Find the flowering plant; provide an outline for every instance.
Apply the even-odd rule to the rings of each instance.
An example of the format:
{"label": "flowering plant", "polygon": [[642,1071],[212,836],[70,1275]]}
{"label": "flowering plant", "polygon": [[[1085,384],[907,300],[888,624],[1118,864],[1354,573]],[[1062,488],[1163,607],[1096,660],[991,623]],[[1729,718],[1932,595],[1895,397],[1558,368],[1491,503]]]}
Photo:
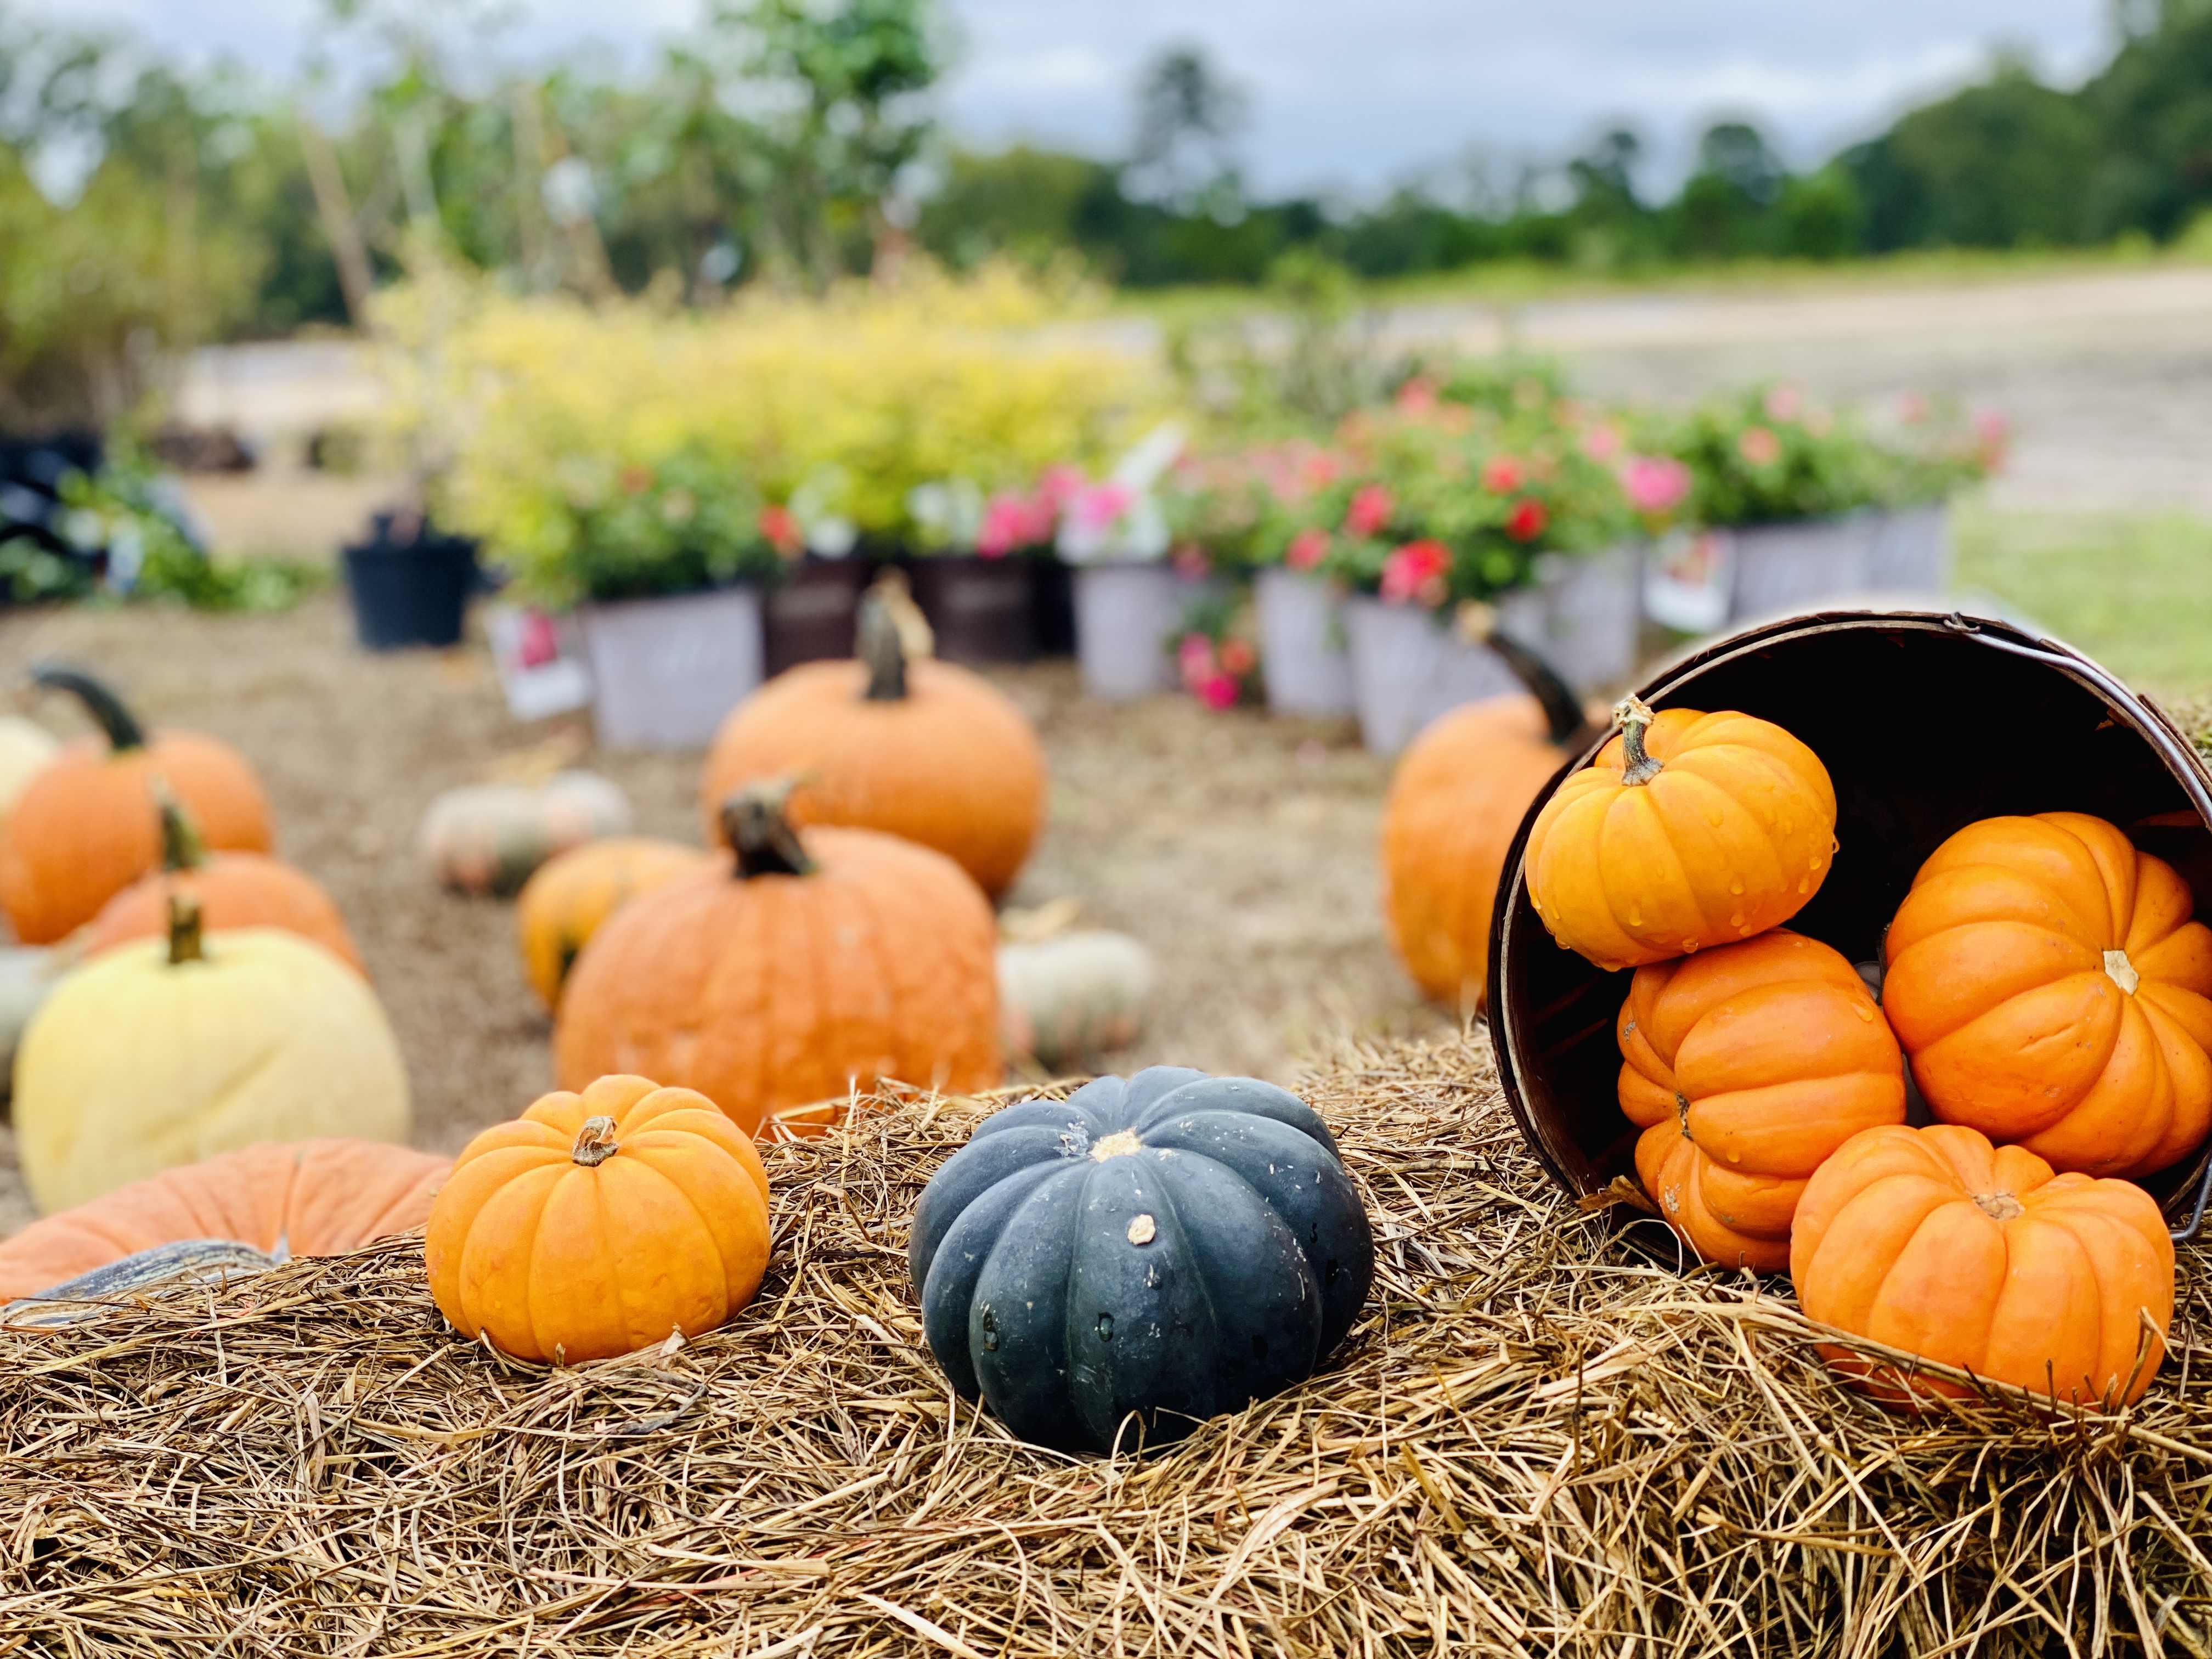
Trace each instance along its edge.
{"label": "flowering plant", "polygon": [[1690,509],[1699,523],[1733,526],[1840,514],[1875,504],[1882,499],[1886,459],[1859,420],[1817,404],[1793,385],[1782,381],[1714,397],[1670,424],[1661,441],[1668,453],[1687,467],[1695,482]]}
{"label": "flowering plant", "polygon": [[1217,710],[1261,701],[1262,684],[1255,619],[1249,598],[1240,592],[1207,594],[1188,605],[1176,643],[1176,664],[1185,690]]}
{"label": "flowering plant", "polygon": [[558,606],[586,598],[613,599],[680,592],[743,579],[773,580],[806,548],[805,526],[788,506],[763,504],[741,476],[691,445],[653,465],[573,459],[562,476],[567,507],[558,569],[540,568],[535,595]]}
{"label": "flowering plant", "polygon": [[2000,412],[1987,409],[1970,416],[1955,403],[1911,393],[1898,401],[1879,437],[1888,465],[1881,495],[1886,505],[1905,506],[1939,501],[1961,488],[1984,481],[2002,467],[2009,443],[2008,424]]}

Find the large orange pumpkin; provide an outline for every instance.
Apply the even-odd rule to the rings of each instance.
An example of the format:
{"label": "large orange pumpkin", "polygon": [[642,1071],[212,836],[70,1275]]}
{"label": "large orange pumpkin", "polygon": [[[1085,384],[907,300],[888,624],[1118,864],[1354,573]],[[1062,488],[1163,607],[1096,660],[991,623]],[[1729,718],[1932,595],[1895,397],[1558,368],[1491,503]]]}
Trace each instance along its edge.
{"label": "large orange pumpkin", "polygon": [[1745,714],[1670,709],[1657,713],[1632,696],[1614,711],[1623,728],[1586,768],[1564,779],[1532,825],[1524,865],[1531,902],[1557,941],[1607,969],[1639,966],[1752,937],[1790,919],[1820,888],[1835,849],[1835,794],[1825,767],[1810,749],[1780,726]]}
{"label": "large orange pumpkin", "polygon": [[[2175,1300],[2175,1252],[2155,1202],[2130,1182],[2054,1171],[2024,1147],[1997,1147],[1970,1127],[1874,1128],[1849,1140],[1814,1176],[1798,1207],[1790,1263],[1802,1310],[1814,1321],[1978,1375],[2083,1406],[2139,1400],[2160,1363]],[[1965,1394],[1956,1383],[1901,1372],[1836,1347],[1824,1348],[1832,1364],[1892,1403]]]}
{"label": "large orange pumpkin", "polygon": [[1923,865],[1885,939],[1884,1009],[1908,1052],[1921,1092],[1937,1117],[2026,1147],[2059,1170],[2132,1177],[2170,1166],[2203,1142],[2212,1124],[2212,929],[2191,920],[2195,901],[2187,883],[2165,861],[2137,851],[2120,829],[2086,814],[2058,812],[1981,820],[1951,836]]}
{"label": "large orange pumpkin", "polygon": [[771,1249],[768,1178],[750,1139],[698,1092],[621,1075],[599,1078],[580,1093],[555,1092],[538,1100],[519,1120],[485,1130],[464,1150],[431,1207],[424,1247],[433,1298],[455,1328],[519,1358],[565,1364],[607,1358],[659,1343],[678,1330],[690,1337],[717,1327],[753,1299]]}
{"label": "large orange pumpkin", "polygon": [[1866,1127],[1905,1121],[1904,1066],[1897,1043],[1854,966],[1826,945],[1779,928],[1750,940],[1638,969],[1616,1024],[1623,1058],[1618,1096],[1624,1112],[1644,1130],[1635,1152],[1638,1176],[1672,1228],[1706,1261],[1774,1272],[1788,1265],[1792,1218],[1808,1178],[1838,1146]]}
{"label": "large orange pumpkin", "polygon": [[789,806],[793,823],[849,826],[880,830],[939,850],[954,860],[994,896],[1011,886],[1039,832],[1043,817],[1046,772],[1042,747],[1028,719],[1009,698],[974,672],[932,659],[908,660],[886,596],[873,591],[863,602],[859,634],[860,661],[805,663],[785,672],[740,704],[725,720],[707,757],[701,798],[713,834],[722,802],[735,790],[761,779],[797,777]]}
{"label": "large orange pumpkin", "polygon": [[549,1011],[557,1007],[562,987],[575,958],[607,917],[626,900],[681,873],[718,860],[702,849],[650,837],[617,836],[587,842],[556,855],[536,871],[523,887],[517,902],[516,923],[526,975]]}
{"label": "large orange pumpkin", "polygon": [[872,830],[823,829],[794,832],[781,815],[781,789],[763,785],[732,796],[724,822],[735,859],[672,878],[617,910],[576,963],[562,996],[554,1032],[556,1079],[572,1089],[614,1071],[653,1075],[708,1095],[750,1134],[775,1109],[839,1097],[884,1078],[969,1091],[999,1081],[994,915],[979,889],[943,854]]}
{"label": "large orange pumpkin", "polygon": [[1385,805],[1381,839],[1385,915],[1394,950],[1425,995],[1470,1012],[1483,1006],[1492,915],[1504,860],[1528,808],[1563,762],[1592,734],[1574,695],[1539,658],[1504,636],[1493,635],[1486,642],[1511,665],[1528,688],[1528,694],[1491,698],[1450,711],[1426,726],[1398,763]]}
{"label": "large orange pumpkin", "polygon": [[166,936],[170,926],[170,896],[185,893],[198,899],[204,931],[270,927],[293,932],[325,947],[359,972],[367,973],[356,945],[334,900],[310,876],[280,860],[257,853],[207,853],[180,802],[156,782],[165,856],[161,871],[145,876],[110,899],[90,926],[89,950],[94,953],[137,938]]}
{"label": "large orange pumpkin", "polygon": [[260,1143],[138,1180],[31,1224],[0,1245],[0,1299],[32,1295],[127,1255],[161,1245],[198,1239],[233,1240],[268,1253],[308,1256],[338,1254],[422,1224],[451,1160],[402,1146],[345,1138],[289,1143]]}
{"label": "large orange pumpkin", "polygon": [[209,847],[266,853],[274,846],[274,827],[266,797],[251,766],[233,748],[189,731],[147,734],[118,697],[101,683],[78,670],[47,665],[33,672],[38,684],[76,694],[103,731],[106,743],[75,742],[30,779],[0,832],[0,902],[23,943],[52,943],[93,919],[110,897],[161,864],[162,845],[158,817],[149,797],[149,779],[158,773],[190,811]]}

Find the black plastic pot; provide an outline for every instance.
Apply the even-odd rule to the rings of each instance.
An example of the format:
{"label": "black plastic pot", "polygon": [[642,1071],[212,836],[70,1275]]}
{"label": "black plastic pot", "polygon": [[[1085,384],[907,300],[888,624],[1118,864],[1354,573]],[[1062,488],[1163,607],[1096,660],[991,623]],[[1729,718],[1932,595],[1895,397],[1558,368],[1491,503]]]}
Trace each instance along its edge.
{"label": "black plastic pot", "polygon": [[[1655,708],[1739,709],[1781,724],[1820,755],[1838,793],[1838,851],[1828,878],[1789,926],[1862,963],[1877,958],[1881,933],[1925,859],[1954,832],[1984,817],[2064,810],[2094,814],[2126,829],[2139,847],[2175,866],[2200,896],[2212,896],[2212,773],[2164,714],[2080,653],[1998,620],[1954,612],[1832,610],[1770,623],[1718,641],[1662,670],[1638,690]],[[1529,902],[1522,865],[1530,826],[1562,779],[1591,759],[1596,743],[1557,775],[1530,807],[1506,860],[1493,916],[1489,958],[1490,1023],[1503,1090],[1523,1134],[1548,1173],[1572,1193],[1594,1195],[1632,1170],[1636,1131],[1616,1104],[1620,1055],[1613,1025],[1632,975],[1604,971],[1552,940]],[[2193,1236],[2203,1219],[2212,1148],[2145,1182],[2180,1236]]]}
{"label": "black plastic pot", "polygon": [[1036,654],[1043,657],[1073,657],[1077,648],[1073,570],[1048,551],[1023,555],[1031,568],[1033,633]]}
{"label": "black plastic pot", "polygon": [[361,645],[375,652],[415,647],[446,647],[458,644],[462,638],[467,599],[483,584],[475,540],[441,533],[421,520],[388,514],[374,515],[370,538],[343,549],[347,578]]}
{"label": "black plastic pot", "polygon": [[817,659],[849,658],[854,654],[855,619],[859,599],[872,574],[868,560],[857,553],[837,560],[805,556],[793,567],[785,582],[766,592],[763,608],[764,672],[770,678],[795,665]]}
{"label": "black plastic pot", "polygon": [[920,556],[903,562],[914,597],[934,631],[937,656],[964,664],[1025,662],[1037,655],[1035,609],[1035,562],[1021,556],[987,558],[973,555]]}

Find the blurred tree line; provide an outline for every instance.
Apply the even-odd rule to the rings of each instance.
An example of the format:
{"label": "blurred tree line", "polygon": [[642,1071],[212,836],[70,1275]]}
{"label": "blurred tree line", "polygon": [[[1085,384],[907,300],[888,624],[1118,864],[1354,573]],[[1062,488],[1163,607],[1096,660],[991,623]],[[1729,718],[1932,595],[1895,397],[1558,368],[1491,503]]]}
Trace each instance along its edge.
{"label": "blurred tree line", "polygon": [[1245,100],[1200,54],[1171,50],[1145,72],[1126,155],[1105,160],[1020,146],[986,155],[943,144],[933,126],[930,92],[955,53],[932,0],[707,0],[701,24],[643,72],[620,78],[583,69],[471,76],[483,56],[455,46],[472,18],[489,25],[496,0],[325,0],[315,60],[301,85],[280,88],[227,70],[186,72],[119,40],[0,3],[0,428],[109,424],[181,347],[365,321],[373,291],[419,257],[460,258],[521,289],[649,293],[671,304],[712,305],[739,283],[810,287],[893,263],[915,245],[960,267],[1001,255],[1041,264],[1074,257],[1103,276],[1133,285],[1262,282],[1321,293],[1338,270],[1382,278],[1514,258],[1605,271],[1750,258],[1832,259],[1921,247],[2059,247],[2182,237],[2212,201],[2212,0],[2114,0],[2119,43],[2106,68],[2074,91],[2044,84],[2024,61],[2001,57],[1980,82],[1903,116],[1889,131],[1808,171],[1792,170],[1753,125],[1725,121],[1703,134],[1688,177],[1668,196],[1644,187],[1645,143],[1621,127],[1559,165],[1403,189],[1370,203],[1255,198],[1237,164]]}

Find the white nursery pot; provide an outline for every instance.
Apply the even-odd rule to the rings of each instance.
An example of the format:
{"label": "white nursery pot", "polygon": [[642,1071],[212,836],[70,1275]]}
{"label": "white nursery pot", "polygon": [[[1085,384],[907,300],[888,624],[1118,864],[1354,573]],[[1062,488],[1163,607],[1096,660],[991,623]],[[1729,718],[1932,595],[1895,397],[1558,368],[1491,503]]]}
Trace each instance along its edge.
{"label": "white nursery pot", "polygon": [[1348,645],[1339,592],[1325,578],[1276,566],[1261,568],[1255,579],[1255,603],[1267,704],[1273,713],[1306,717],[1340,717],[1353,714],[1356,708]]}
{"label": "white nursery pot", "polygon": [[1866,572],[1868,587],[1877,592],[1938,592],[1948,590],[1951,580],[1953,547],[1948,503],[1939,501],[1887,510],[1879,514]]}
{"label": "white nursery pot", "polygon": [[1074,606],[1079,665],[1083,689],[1088,695],[1109,701],[1132,701],[1171,688],[1176,683],[1171,637],[1180,620],[1187,588],[1164,561],[1079,566],[1074,571]]}
{"label": "white nursery pot", "polygon": [[1542,599],[1540,631],[1529,634],[1512,625],[1510,602],[1500,605],[1506,630],[1540,655],[1577,693],[1586,694],[1623,685],[1637,668],[1641,615],[1641,548],[1632,544],[1583,554],[1547,553],[1536,558],[1534,570],[1536,588]]}
{"label": "white nursery pot", "polygon": [[[1521,691],[1521,683],[1504,660],[1486,647],[1468,643],[1445,621],[1420,605],[1391,605],[1370,596],[1357,595],[1346,599],[1344,611],[1362,744],[1376,755],[1395,756],[1432,720],[1452,707]],[[1530,589],[1504,596],[1498,605],[1500,630],[1528,641],[1541,630],[1541,597]]]}
{"label": "white nursery pot", "polygon": [[763,658],[763,610],[758,589],[734,586],[705,592],[586,605],[579,611],[592,684],[593,719],[599,741],[618,750],[703,749],[726,714],[762,683]]}
{"label": "white nursery pot", "polygon": [[1731,533],[1734,547],[1734,572],[1729,617],[1732,623],[1814,608],[1822,601],[1866,592],[1881,515],[1870,513],[1854,514],[1735,527]]}

